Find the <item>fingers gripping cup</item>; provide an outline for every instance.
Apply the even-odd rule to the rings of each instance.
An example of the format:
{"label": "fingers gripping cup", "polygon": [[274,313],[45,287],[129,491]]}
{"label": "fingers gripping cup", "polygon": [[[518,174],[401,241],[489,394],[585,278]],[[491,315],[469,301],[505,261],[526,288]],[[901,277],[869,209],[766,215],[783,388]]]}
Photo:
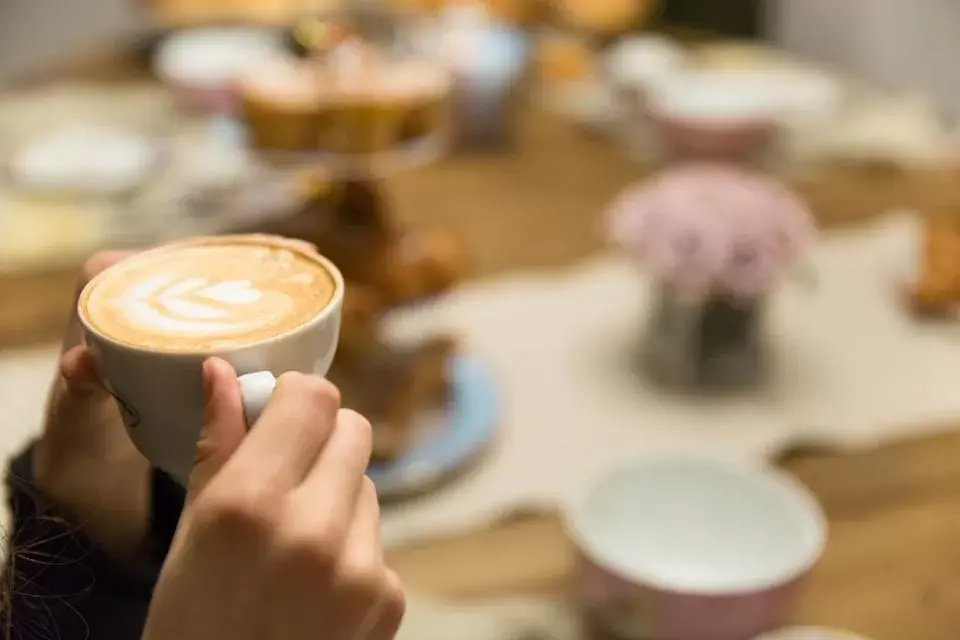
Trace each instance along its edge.
{"label": "fingers gripping cup", "polygon": [[205,403],[202,379],[202,362],[213,355],[226,359],[238,371],[248,424],[253,424],[272,393],[276,376],[289,370],[326,375],[337,347],[344,289],[343,277],[330,261],[282,239],[263,236],[227,236],[187,240],[140,253],[102,272],[85,287],[79,298],[78,315],[84,328],[86,344],[98,362],[107,388],[116,400],[130,439],[151,463],[185,484],[192,469]]}

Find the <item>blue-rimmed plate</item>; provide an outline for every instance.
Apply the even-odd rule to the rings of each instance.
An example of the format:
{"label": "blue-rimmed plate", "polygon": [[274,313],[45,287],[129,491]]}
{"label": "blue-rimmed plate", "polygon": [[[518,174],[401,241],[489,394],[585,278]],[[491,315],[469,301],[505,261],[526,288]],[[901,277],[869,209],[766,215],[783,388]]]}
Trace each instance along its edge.
{"label": "blue-rimmed plate", "polygon": [[376,486],[381,498],[396,498],[424,491],[467,467],[478,458],[494,438],[501,408],[499,397],[493,378],[481,363],[464,356],[458,356],[450,362],[451,398],[446,407],[439,411],[423,414],[420,424],[414,426],[414,442],[406,454],[394,461],[372,465],[367,471]]}

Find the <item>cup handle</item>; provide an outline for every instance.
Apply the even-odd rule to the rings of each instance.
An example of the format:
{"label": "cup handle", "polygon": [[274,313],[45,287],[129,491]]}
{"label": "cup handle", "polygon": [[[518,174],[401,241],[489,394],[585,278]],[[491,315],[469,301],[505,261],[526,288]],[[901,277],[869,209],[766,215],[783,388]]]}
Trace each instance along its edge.
{"label": "cup handle", "polygon": [[244,375],[238,377],[243,404],[245,420],[248,429],[256,423],[267,404],[275,388],[277,382],[275,377],[270,371],[261,371]]}

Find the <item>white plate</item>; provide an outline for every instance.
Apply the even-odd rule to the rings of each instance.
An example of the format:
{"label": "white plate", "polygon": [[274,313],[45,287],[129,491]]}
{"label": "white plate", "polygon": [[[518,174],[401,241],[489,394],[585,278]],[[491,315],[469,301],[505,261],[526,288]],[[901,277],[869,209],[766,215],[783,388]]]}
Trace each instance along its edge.
{"label": "white plate", "polygon": [[274,31],[246,28],[211,28],[184,31],[171,36],[161,44],[154,61],[155,71],[159,78],[166,82],[196,86],[214,86],[235,82],[254,65],[266,58],[279,55],[283,52],[282,39]]}
{"label": "white plate", "polygon": [[611,48],[604,61],[605,71],[611,80],[621,86],[644,89],[655,83],[659,82],[682,67],[686,62],[687,55],[683,48],[669,39],[661,36],[634,36],[622,39]]}
{"label": "white plate", "polygon": [[656,116],[679,120],[721,124],[730,122],[761,121],[779,120],[784,115],[785,105],[782,91],[788,80],[783,74],[762,72],[740,73],[718,72],[702,70],[689,70],[675,73],[650,88],[649,109]]}
{"label": "white plate", "polygon": [[158,166],[162,154],[159,144],[144,136],[119,128],[101,125],[74,125],[55,130],[32,140],[18,150],[11,161],[10,175],[19,187],[28,191],[85,193],[110,195],[128,191],[143,183]]}

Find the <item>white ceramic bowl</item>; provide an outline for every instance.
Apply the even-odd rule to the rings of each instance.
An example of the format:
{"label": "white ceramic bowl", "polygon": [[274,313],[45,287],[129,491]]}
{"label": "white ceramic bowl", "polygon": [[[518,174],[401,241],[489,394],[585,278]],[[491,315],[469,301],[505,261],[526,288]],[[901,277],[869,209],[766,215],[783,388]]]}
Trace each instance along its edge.
{"label": "white ceramic bowl", "polygon": [[582,600],[589,614],[614,633],[629,638],[668,638],[672,640],[743,640],[772,629],[783,619],[802,579],[820,557],[826,543],[826,520],[814,496],[793,478],[772,469],[693,457],[665,457],[640,460],[614,471],[601,480],[567,516],[567,530],[580,556],[579,587]]}
{"label": "white ceramic bowl", "polygon": [[784,110],[783,98],[778,89],[782,77],[776,74],[762,73],[738,73],[698,70],[686,70],[674,74],[652,87],[647,95],[646,106],[649,115],[659,133],[663,147],[668,155],[698,159],[738,159],[750,156],[770,142],[783,118]]}
{"label": "white ceramic bowl", "polygon": [[686,70],[675,73],[655,85],[649,99],[649,108],[656,116],[708,126],[728,126],[732,124],[776,121],[783,113],[782,98],[778,89],[781,79],[779,75],[764,73],[737,73],[700,70]]}
{"label": "white ceramic bowl", "polygon": [[604,62],[604,71],[617,87],[640,91],[646,91],[649,87],[665,80],[684,66],[687,56],[683,48],[669,39],[661,36],[634,36],[624,38],[615,44],[606,55]]}
{"label": "white ceramic bowl", "polygon": [[154,70],[158,78],[174,90],[182,105],[189,110],[211,113],[233,113],[238,105],[237,84],[244,75],[265,59],[283,54],[282,37],[275,31],[250,28],[209,28],[182,31],[169,37],[160,45],[154,60]]}

